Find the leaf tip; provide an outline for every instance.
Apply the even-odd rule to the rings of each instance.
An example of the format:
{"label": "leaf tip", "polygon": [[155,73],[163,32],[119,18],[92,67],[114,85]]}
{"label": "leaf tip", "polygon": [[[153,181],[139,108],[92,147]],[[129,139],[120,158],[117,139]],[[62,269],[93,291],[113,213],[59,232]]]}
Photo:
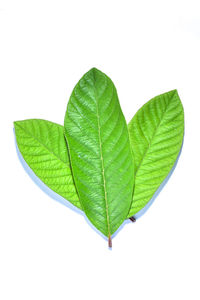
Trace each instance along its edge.
{"label": "leaf tip", "polygon": [[18,126],[18,121],[13,121],[14,128],[16,128],[17,124]]}
{"label": "leaf tip", "polygon": [[178,90],[176,89],[174,89],[168,92],[168,93],[172,95],[172,98],[174,95],[178,95]]}
{"label": "leaf tip", "polygon": [[94,67],[90,69],[89,72],[98,72],[99,70],[95,67]]}
{"label": "leaf tip", "polygon": [[104,75],[104,73],[95,67],[91,68],[88,72],[88,74],[90,74],[94,76],[97,74],[100,75]]}

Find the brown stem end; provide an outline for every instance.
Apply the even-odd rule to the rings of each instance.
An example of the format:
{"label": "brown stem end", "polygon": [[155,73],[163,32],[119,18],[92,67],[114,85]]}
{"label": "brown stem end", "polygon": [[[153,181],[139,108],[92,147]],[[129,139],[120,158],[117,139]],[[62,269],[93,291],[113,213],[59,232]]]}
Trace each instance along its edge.
{"label": "brown stem end", "polygon": [[133,216],[129,218],[132,222],[136,222],[136,220]]}
{"label": "brown stem end", "polygon": [[108,247],[111,248],[112,248],[112,241],[111,236],[109,236],[108,241]]}

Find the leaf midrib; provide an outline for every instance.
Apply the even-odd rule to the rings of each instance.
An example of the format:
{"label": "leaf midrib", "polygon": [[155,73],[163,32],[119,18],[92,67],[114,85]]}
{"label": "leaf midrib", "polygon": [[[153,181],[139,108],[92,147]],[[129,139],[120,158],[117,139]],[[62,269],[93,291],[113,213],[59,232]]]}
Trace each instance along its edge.
{"label": "leaf midrib", "polygon": [[108,237],[112,236],[111,235],[110,230],[110,223],[108,209],[108,201],[107,196],[106,183],[104,169],[105,171],[103,156],[102,146],[101,135],[101,131],[99,119],[99,112],[98,101],[96,93],[95,81],[95,77],[94,79],[94,87],[95,99],[97,114],[98,133],[99,141],[100,151],[100,155],[102,170],[102,174],[104,189],[105,202],[106,210],[106,216],[108,232]]}

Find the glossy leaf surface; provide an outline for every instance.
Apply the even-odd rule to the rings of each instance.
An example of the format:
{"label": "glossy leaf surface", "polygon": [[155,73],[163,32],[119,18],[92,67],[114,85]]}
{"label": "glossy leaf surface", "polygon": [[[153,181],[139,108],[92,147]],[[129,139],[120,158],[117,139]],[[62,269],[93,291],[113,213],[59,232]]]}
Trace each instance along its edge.
{"label": "glossy leaf surface", "polygon": [[135,167],[135,182],[132,206],[130,211],[128,217],[132,216],[143,208],[147,204],[163,181],[169,173],[173,166],[176,160],[182,145],[184,130],[184,114],[182,105],[180,99],[176,90],[160,95],[152,99],[143,106],[136,114],[131,121],[128,126]]}
{"label": "glossy leaf surface", "polygon": [[63,130],[63,126],[48,121],[37,119],[29,119],[31,120],[18,121],[14,122],[15,132],[17,144],[21,154],[26,162],[36,175],[52,190],[69,201],[78,208],[81,208],[80,204],[73,180],[69,160],[68,152]]}
{"label": "glossy leaf surface", "polygon": [[134,174],[132,157],[129,138],[128,131],[125,119],[121,110],[116,90],[114,85],[108,77],[97,69],[92,69],[84,75],[75,87],[70,98],[67,108],[64,125],[65,129],[65,133],[69,149],[72,170],[76,186],[79,196],[81,204],[87,216],[94,226],[106,236],[110,237],[122,223],[127,216],[132,200]]}

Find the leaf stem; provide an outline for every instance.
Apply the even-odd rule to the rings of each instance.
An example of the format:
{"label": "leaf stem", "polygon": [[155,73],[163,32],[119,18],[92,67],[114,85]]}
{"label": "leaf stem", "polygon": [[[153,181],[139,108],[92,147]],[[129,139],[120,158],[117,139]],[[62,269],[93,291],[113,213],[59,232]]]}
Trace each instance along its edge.
{"label": "leaf stem", "polygon": [[108,243],[108,247],[111,248],[112,248],[112,240],[110,235],[109,234]]}

